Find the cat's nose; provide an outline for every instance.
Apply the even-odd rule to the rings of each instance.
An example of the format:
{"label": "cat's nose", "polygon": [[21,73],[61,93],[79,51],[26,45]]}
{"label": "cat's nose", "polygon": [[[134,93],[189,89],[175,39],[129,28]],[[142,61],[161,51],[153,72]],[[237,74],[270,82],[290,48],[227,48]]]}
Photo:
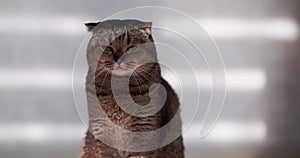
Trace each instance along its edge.
{"label": "cat's nose", "polygon": [[115,52],[113,56],[114,60],[115,61],[119,63],[119,61],[121,57],[123,54],[122,50],[119,50]]}
{"label": "cat's nose", "polygon": [[120,58],[116,61],[119,65],[120,64],[124,61],[124,57],[120,57],[122,58]]}

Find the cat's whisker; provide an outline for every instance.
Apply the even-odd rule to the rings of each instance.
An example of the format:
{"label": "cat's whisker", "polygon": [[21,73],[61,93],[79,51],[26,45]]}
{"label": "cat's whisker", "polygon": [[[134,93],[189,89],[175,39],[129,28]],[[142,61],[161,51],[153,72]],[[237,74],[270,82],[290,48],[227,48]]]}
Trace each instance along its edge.
{"label": "cat's whisker", "polygon": [[[135,74],[140,74],[137,76],[141,76],[140,79],[142,77],[148,81],[151,82],[151,80],[150,80],[142,74],[144,73],[148,73],[145,71],[136,69],[136,71],[137,73]],[[151,77],[153,77],[152,75]],[[135,73],[135,72],[134,71],[134,73]]]}
{"label": "cat's whisker", "polygon": [[137,83],[139,88],[140,94],[142,94],[140,86],[138,80],[137,81],[135,73],[133,73],[133,77],[134,77]]}
{"label": "cat's whisker", "polygon": [[141,74],[140,75],[141,77],[149,82],[153,82],[151,80]]}
{"label": "cat's whisker", "polygon": [[135,66],[135,62],[129,62],[125,64],[130,68],[133,68]]}
{"label": "cat's whisker", "polygon": [[154,76],[148,72],[145,68],[141,67],[140,67],[135,70],[139,71],[144,73],[141,73],[141,74],[145,73],[144,74],[150,77],[155,78],[155,76]]}
{"label": "cat's whisker", "polygon": [[100,86],[101,90],[102,89],[103,83],[104,83],[109,72],[110,71],[107,71],[105,76]]}
{"label": "cat's whisker", "polygon": [[141,74],[139,75],[142,76],[149,81],[151,81],[151,79],[155,78],[149,74],[145,73],[147,72],[142,71],[137,73]]}
{"label": "cat's whisker", "polygon": [[[136,75],[138,74],[135,75],[137,80],[139,81],[141,85],[146,83],[145,82],[141,77],[138,77],[141,75]],[[142,88],[143,91],[144,89],[144,87],[140,87]],[[149,80],[148,79],[148,81],[149,81]]]}
{"label": "cat's whisker", "polygon": [[99,77],[105,70],[106,69],[103,69],[99,72],[95,71],[98,73],[95,75],[95,78]]}

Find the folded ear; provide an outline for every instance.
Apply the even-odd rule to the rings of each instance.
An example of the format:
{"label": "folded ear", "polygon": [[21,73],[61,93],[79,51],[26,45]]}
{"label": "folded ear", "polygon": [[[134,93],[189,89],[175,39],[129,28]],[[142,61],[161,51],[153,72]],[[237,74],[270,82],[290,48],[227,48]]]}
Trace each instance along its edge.
{"label": "folded ear", "polygon": [[144,30],[144,33],[148,34],[146,35],[151,35],[152,26],[152,22],[144,22],[143,26]]}
{"label": "folded ear", "polygon": [[91,32],[95,26],[97,26],[100,22],[96,23],[85,23],[85,25],[87,29],[88,32]]}
{"label": "folded ear", "polygon": [[152,26],[152,22],[144,22],[144,26],[146,27],[150,27],[151,29]]}

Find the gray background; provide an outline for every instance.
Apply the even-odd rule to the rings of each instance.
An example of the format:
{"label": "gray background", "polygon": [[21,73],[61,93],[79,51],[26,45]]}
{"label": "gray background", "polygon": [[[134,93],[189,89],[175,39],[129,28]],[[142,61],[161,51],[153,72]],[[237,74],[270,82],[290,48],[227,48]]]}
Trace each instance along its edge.
{"label": "gray background", "polygon": [[[82,40],[86,34],[83,22],[101,20],[119,11],[133,7],[145,5],[153,5],[169,7],[182,11],[196,18],[211,35],[215,40],[222,54],[227,69],[227,95],[224,110],[216,127],[209,136],[202,140],[198,139],[198,129],[197,122],[185,135],[186,157],[196,158],[200,157],[209,158],[255,158],[278,157],[295,158],[300,157],[300,128],[297,122],[300,118],[299,111],[300,96],[299,79],[300,58],[299,51],[299,0],[244,0],[176,1],[172,0],[158,1],[131,0],[127,1],[60,1],[56,0],[48,1],[28,0],[30,1],[1,0],[0,11],[0,118],[0,158],[50,158],[54,157],[58,158],[77,157],[84,136],[85,128],[80,119],[74,105],[72,90],[72,67],[76,52]],[[176,23],[177,19],[168,19]]]}

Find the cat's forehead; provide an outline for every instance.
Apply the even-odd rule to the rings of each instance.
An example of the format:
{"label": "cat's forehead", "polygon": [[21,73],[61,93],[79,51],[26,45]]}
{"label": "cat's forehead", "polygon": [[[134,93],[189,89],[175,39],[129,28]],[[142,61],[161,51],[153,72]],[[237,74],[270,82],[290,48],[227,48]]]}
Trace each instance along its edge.
{"label": "cat's forehead", "polygon": [[[113,30],[104,30],[100,29],[96,31],[95,32],[92,37],[91,40],[92,41],[96,43],[104,43],[108,44],[115,40],[118,40],[118,37],[123,36],[122,40],[123,39],[125,38],[129,38],[129,36],[130,32],[123,31],[121,30],[117,31]],[[125,35],[126,33],[126,37]]]}
{"label": "cat's forehead", "polygon": [[141,29],[146,28],[150,28],[152,27],[152,23],[150,22],[144,22],[137,20],[105,20],[107,21],[100,22],[93,28],[95,33],[99,34],[100,35],[120,35],[127,32],[128,33],[138,33]]}
{"label": "cat's forehead", "polygon": [[100,29],[96,31],[95,32],[90,41],[96,45],[111,45],[109,44],[113,41],[120,41],[129,40],[133,43],[146,42],[147,36],[142,30],[135,29],[131,30],[123,29],[116,30],[112,29]]}
{"label": "cat's forehead", "polygon": [[152,23],[150,22],[144,22],[137,20],[132,20],[129,19],[125,20],[106,20],[102,22],[99,22],[97,26],[99,27],[106,28],[123,28],[132,29],[142,27],[151,27]]}
{"label": "cat's forehead", "polygon": [[[149,26],[150,28],[152,23],[147,22],[143,22],[136,20],[110,20],[102,22],[101,22],[96,25],[93,29],[93,36],[91,40],[91,44],[96,45],[104,45],[102,44],[108,45],[113,41],[130,41],[133,43],[141,43],[146,42],[150,33],[149,30]],[[148,31],[145,30],[148,29]]]}
{"label": "cat's forehead", "polygon": [[127,33],[127,35],[130,31],[129,30],[125,28],[115,27],[108,28],[104,28],[98,27],[100,28],[95,28],[94,32],[94,36],[105,37],[111,37],[113,36],[117,37],[121,35]]}

